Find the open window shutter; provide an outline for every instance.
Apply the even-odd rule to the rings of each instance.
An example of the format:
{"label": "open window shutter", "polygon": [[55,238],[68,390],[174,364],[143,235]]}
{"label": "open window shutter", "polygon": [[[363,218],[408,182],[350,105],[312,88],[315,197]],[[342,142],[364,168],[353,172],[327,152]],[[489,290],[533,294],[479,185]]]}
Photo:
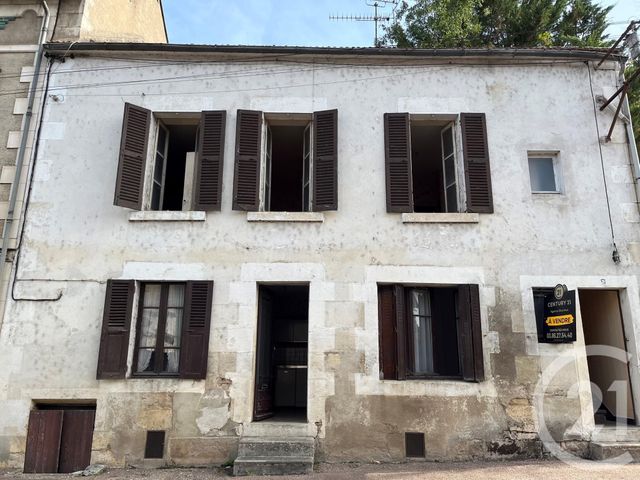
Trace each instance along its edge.
{"label": "open window shutter", "polygon": [[484,367],[481,322],[479,292],[479,286],[473,285],[460,285],[458,288],[458,326],[459,350],[461,357],[462,376],[464,380],[480,382],[484,380]]}
{"label": "open window shutter", "polygon": [[413,197],[410,130],[409,113],[385,113],[384,118],[385,142],[386,197],[387,201],[387,212],[413,212]]}
{"label": "open window shutter", "polygon": [[196,163],[195,206],[196,210],[212,211],[221,209],[221,198],[225,133],[226,111],[203,111],[201,115],[199,138]]}
{"label": "open window shutter", "polygon": [[338,120],[338,110],[328,110],[324,111],[314,112],[313,119],[314,132],[313,151],[313,211],[337,210],[338,202],[338,171],[337,167],[338,155],[338,132],[337,128]]}
{"label": "open window shutter", "polygon": [[465,178],[466,183],[467,211],[478,213],[493,213],[493,202],[486,125],[485,113],[461,113]]}
{"label": "open window shutter", "polygon": [[396,342],[397,357],[396,362],[396,378],[399,380],[405,380],[407,368],[406,367],[406,330],[405,326],[406,322],[405,291],[403,285],[393,285],[394,301],[394,307]]}
{"label": "open window shutter", "polygon": [[124,115],[115,192],[114,205],[140,210],[142,206],[143,190],[151,111],[125,102]]}
{"label": "open window shutter", "polygon": [[233,205],[233,210],[255,211],[259,210],[260,170],[262,123],[262,111],[237,110],[236,146],[234,180]]}
{"label": "open window shutter", "polygon": [[133,280],[109,280],[107,286],[97,372],[97,379],[124,378],[127,370],[127,359],[135,284]]}
{"label": "open window shutter", "polygon": [[378,292],[379,322],[379,355],[380,373],[382,379],[396,379],[397,348],[396,337],[396,323],[394,303],[394,294],[392,285],[378,285]]}
{"label": "open window shutter", "polygon": [[180,378],[201,379],[206,378],[212,301],[213,281],[191,281],[187,283],[185,307],[186,316],[183,323],[181,346],[180,367]]}
{"label": "open window shutter", "polygon": [[63,410],[31,410],[29,417],[25,456],[24,473],[58,473],[59,458],[63,419]]}

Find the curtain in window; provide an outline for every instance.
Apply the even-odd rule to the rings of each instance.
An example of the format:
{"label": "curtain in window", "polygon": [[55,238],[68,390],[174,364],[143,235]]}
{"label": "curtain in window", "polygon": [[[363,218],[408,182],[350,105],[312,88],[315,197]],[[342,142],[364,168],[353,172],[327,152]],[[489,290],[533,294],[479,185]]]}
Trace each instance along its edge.
{"label": "curtain in window", "polygon": [[425,289],[414,289],[411,294],[412,310],[413,350],[414,363],[413,368],[415,374],[430,374],[434,373],[432,336],[432,319],[431,304],[429,290]]}
{"label": "curtain in window", "polygon": [[179,367],[180,347],[184,302],[185,289],[184,285],[170,285],[167,304],[167,315],[164,344],[165,349],[166,371],[170,373],[177,373]]}

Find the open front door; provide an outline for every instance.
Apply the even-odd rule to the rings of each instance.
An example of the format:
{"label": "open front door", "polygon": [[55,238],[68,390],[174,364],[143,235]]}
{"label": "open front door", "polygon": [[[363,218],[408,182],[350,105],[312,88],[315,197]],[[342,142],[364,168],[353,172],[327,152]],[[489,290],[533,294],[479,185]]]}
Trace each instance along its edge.
{"label": "open front door", "polygon": [[258,328],[256,366],[254,412],[254,420],[262,420],[273,415],[274,383],[272,345],[271,339],[272,325],[272,301],[271,294],[263,288],[259,288],[258,323]]}

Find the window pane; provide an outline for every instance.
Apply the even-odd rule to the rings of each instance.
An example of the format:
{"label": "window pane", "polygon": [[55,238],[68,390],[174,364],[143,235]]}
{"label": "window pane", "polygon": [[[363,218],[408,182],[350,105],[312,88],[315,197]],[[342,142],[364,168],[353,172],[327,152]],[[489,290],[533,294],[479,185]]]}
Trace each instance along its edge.
{"label": "window pane", "polygon": [[173,307],[182,308],[184,305],[184,297],[185,285],[177,284],[173,284],[169,286],[169,290],[168,301],[167,305],[169,308]]}
{"label": "window pane", "polygon": [[445,184],[447,187],[456,183],[455,172],[455,165],[453,156],[444,160],[445,168]]}
{"label": "window pane", "polygon": [[416,374],[430,374],[434,373],[433,360],[431,305],[430,306],[429,290],[412,290],[411,300],[412,306],[412,320],[411,325],[413,336],[413,372]]}
{"label": "window pane", "polygon": [[157,183],[153,182],[152,194],[151,209],[154,210],[159,210],[160,206],[160,202],[161,186]]}
{"label": "window pane", "polygon": [[458,212],[457,197],[457,190],[455,184],[447,188],[446,192],[447,202],[447,208],[448,212]]}
{"label": "window pane", "polygon": [[160,300],[161,284],[146,284],[144,288],[144,300],[143,307],[160,307]]}
{"label": "window pane", "polygon": [[138,352],[137,372],[154,372],[154,361],[155,353],[153,349],[140,349]]}
{"label": "window pane", "polygon": [[159,310],[152,308],[148,309],[144,308],[142,314],[141,329],[139,339],[139,347],[155,347],[156,343]]}
{"label": "window pane", "polygon": [[156,159],[154,167],[154,180],[159,183],[162,183],[162,177],[164,164],[164,160],[162,156],[160,154],[156,154]]}
{"label": "window pane", "polygon": [[532,192],[553,192],[557,191],[554,172],[553,159],[546,157],[529,157],[529,168]]}
{"label": "window pane", "polygon": [[446,157],[453,153],[453,128],[449,128],[443,132],[442,136],[443,140],[443,156]]}
{"label": "window pane", "polygon": [[168,373],[178,373],[179,363],[180,349],[168,349],[164,351],[163,366],[163,372]]}
{"label": "window pane", "polygon": [[164,342],[164,347],[180,347],[180,342],[181,331],[182,325],[183,309],[169,308],[168,307],[167,312],[166,326]]}
{"label": "window pane", "polygon": [[159,127],[158,132],[158,136],[157,151],[163,153],[164,153],[166,138],[166,131],[163,127]]}

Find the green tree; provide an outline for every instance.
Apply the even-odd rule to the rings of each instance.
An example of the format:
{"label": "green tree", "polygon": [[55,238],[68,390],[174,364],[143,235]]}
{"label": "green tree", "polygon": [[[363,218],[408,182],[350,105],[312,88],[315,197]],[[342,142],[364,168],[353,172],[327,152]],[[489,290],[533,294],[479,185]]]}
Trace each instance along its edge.
{"label": "green tree", "polygon": [[407,48],[500,47],[563,46],[602,46],[609,43],[605,30],[608,24],[607,17],[612,7],[603,7],[590,0],[418,0],[410,2],[403,0],[396,11],[394,21],[385,29],[384,44]]}
{"label": "green tree", "polygon": [[[632,83],[628,92],[628,97],[632,120],[633,122],[633,128],[637,147],[640,151],[640,79],[636,78],[635,82]],[[625,77],[629,78],[636,70],[640,68],[640,64],[638,60],[636,63],[629,66],[625,72]]]}

